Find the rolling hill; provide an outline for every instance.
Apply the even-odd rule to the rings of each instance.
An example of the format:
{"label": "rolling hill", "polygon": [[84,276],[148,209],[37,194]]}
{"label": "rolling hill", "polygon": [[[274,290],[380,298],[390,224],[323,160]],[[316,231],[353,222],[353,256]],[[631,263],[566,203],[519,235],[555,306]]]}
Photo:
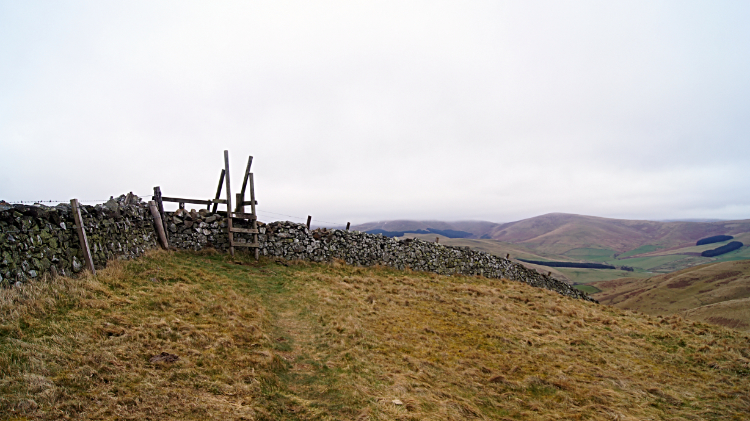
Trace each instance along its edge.
{"label": "rolling hill", "polygon": [[[501,224],[482,221],[447,222],[437,221],[384,221],[358,225],[353,229],[366,230],[381,229],[391,231],[424,230],[431,228],[457,230],[471,232],[473,236],[464,240],[448,239],[445,244],[464,245],[486,251],[490,249],[499,250],[502,256],[509,247],[522,251],[511,256],[527,258],[532,254],[551,261],[605,263],[618,267],[617,271],[560,269],[560,274],[573,283],[585,283],[618,278],[626,275],[619,268],[623,266],[633,268],[635,277],[648,277],[652,273],[667,273],[707,263],[734,260],[750,259],[750,220],[703,222],[675,221],[670,222],[626,220],[557,213],[553,213],[519,221]],[[702,252],[724,245],[733,240],[743,241],[745,246],[733,252],[714,257],[701,257]],[[696,246],[698,240],[716,235],[731,235],[735,239],[722,242]],[[482,242],[467,242],[471,239]],[[436,236],[426,235],[426,239]]]}
{"label": "rolling hill", "polygon": [[579,249],[591,248],[612,251],[614,255],[630,252],[642,247],[648,246],[664,249],[694,246],[697,240],[716,235],[736,235],[750,233],[750,220],[707,222],[667,222],[636,220],[626,220],[560,213],[552,213],[514,222],[500,224],[486,221],[459,221],[455,222],[402,220],[374,222],[357,225],[351,228],[362,231],[377,229],[389,231],[425,230],[429,228],[448,229],[471,232],[476,239],[491,239],[508,243],[517,244],[538,252],[560,255]]}
{"label": "rolling hill", "polygon": [[602,303],[625,309],[634,310],[653,315],[666,315],[677,314],[688,318],[750,331],[750,260],[740,260],[707,264],[645,279],[626,278],[594,283],[593,285],[602,291],[592,295]]}

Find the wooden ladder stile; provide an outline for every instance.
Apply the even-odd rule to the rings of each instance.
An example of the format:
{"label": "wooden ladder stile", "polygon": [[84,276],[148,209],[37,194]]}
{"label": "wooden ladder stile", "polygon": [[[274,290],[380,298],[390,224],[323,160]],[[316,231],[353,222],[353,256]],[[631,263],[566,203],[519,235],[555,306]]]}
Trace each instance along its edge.
{"label": "wooden ladder stile", "polygon": [[[162,196],[160,187],[154,187],[154,194],[153,198],[160,214],[164,230],[168,239],[168,228],[163,207],[163,202],[175,202],[179,204],[180,209],[184,209],[186,203],[205,205],[211,213],[217,213],[218,204],[227,204],[227,230],[230,254],[234,257],[234,247],[244,247],[255,248],[255,259],[259,260],[259,244],[256,208],[257,202],[255,198],[253,175],[250,171],[253,157],[249,157],[247,167],[243,177],[242,191],[236,195],[236,208],[233,208],[230,180],[228,151],[224,150],[224,168],[221,172],[220,179],[214,199],[206,200]],[[236,241],[234,237],[234,234],[252,234],[252,242]],[[250,228],[233,227],[233,219],[249,221],[251,226]],[[226,199],[220,199],[224,184],[226,184]],[[249,187],[250,201],[245,200],[247,187]],[[244,212],[247,204],[251,205],[251,213]]]}
{"label": "wooden ladder stile", "polygon": [[[257,224],[256,204],[254,189],[254,180],[253,175],[250,171],[252,163],[253,157],[249,157],[246,169],[243,175],[243,180],[241,192],[236,195],[236,208],[232,210],[231,193],[231,189],[229,181],[229,168],[228,151],[224,150],[225,161],[224,180],[226,184],[227,224],[227,229],[230,246],[230,253],[234,257],[234,247],[246,247],[255,249],[254,254],[255,259],[259,260],[259,241],[258,236],[259,232]],[[233,227],[233,219],[250,220],[251,228],[245,228]],[[243,242],[235,241],[234,237],[234,233],[243,234],[252,234],[252,242]],[[250,200],[246,201],[245,196],[248,185],[250,193]],[[251,204],[251,213],[245,212],[245,204]]]}

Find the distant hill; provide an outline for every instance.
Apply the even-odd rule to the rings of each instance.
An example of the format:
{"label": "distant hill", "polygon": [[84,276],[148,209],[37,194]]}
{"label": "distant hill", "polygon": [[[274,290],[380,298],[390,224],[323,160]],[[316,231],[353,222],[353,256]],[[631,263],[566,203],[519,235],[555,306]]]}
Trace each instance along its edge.
{"label": "distant hill", "polygon": [[664,222],[633,220],[625,220],[559,213],[553,213],[510,223],[502,224],[493,228],[489,234],[492,239],[525,245],[536,250],[550,253],[563,254],[575,248],[599,248],[608,249],[621,253],[636,249],[644,245],[650,245],[666,248],[693,245],[702,238],[718,235],[730,235],[750,232],[750,220],[710,222]]}
{"label": "distant hill", "polygon": [[480,238],[490,233],[493,228],[501,224],[487,221],[457,221],[451,222],[439,221],[399,220],[393,220],[391,221],[386,221],[370,222],[352,226],[351,229],[366,232],[376,230],[382,230],[387,232],[426,231],[430,229],[441,230],[448,230],[468,232],[473,234],[473,238]]}
{"label": "distant hill", "polygon": [[623,253],[634,250],[645,245],[650,245],[664,249],[692,246],[699,240],[708,237],[722,235],[735,235],[750,232],[750,220],[706,222],[667,222],[636,220],[627,220],[561,213],[548,214],[508,223],[496,223],[485,221],[457,221],[453,222],[435,221],[401,220],[371,222],[353,226],[352,229],[364,231],[379,229],[392,232],[426,230],[430,229],[463,231],[472,233],[474,238],[491,239],[514,244],[522,244],[528,248],[545,253],[563,254],[577,248],[594,248],[611,250],[616,253]]}
{"label": "distant hill", "polygon": [[652,315],[664,315],[677,314],[693,319],[750,331],[750,260],[741,260],[703,265],[645,279],[624,278],[592,284],[602,291],[592,296],[602,303],[625,309],[635,310]]}
{"label": "distant hill", "polygon": [[[750,220],[703,222],[626,220],[559,213],[553,213],[508,223],[496,223],[484,221],[462,221],[454,222],[403,220],[374,222],[357,225],[353,229],[364,231],[381,230],[389,232],[403,232],[407,237],[431,231],[450,230],[472,233],[464,240],[483,240],[475,243],[466,241],[458,243],[452,238],[449,244],[459,244],[482,250],[495,249],[501,252],[511,245],[522,253],[510,253],[513,257],[541,260],[533,256],[521,255],[527,253],[542,257],[547,260],[602,264],[616,266],[618,270],[561,268],[560,274],[574,284],[621,278],[624,274],[621,268],[633,269],[634,277],[649,277],[653,273],[667,273],[711,262],[750,259],[750,247],[746,246],[718,256],[701,256],[704,252],[724,246],[727,241],[708,244],[696,245],[697,241],[711,237],[733,238],[745,244],[750,244]],[[434,239],[435,234],[429,234],[424,239]],[[491,242],[499,243],[496,248]]]}

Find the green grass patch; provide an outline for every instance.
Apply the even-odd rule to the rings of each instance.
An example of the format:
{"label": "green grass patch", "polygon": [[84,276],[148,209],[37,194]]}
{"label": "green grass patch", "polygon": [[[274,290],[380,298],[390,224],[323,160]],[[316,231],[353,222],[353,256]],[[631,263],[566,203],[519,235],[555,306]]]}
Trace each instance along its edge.
{"label": "green grass patch", "polygon": [[644,245],[632,250],[628,251],[617,256],[618,259],[621,259],[640,254],[652,252],[664,247],[650,245]]}
{"label": "green grass patch", "polygon": [[647,271],[657,267],[677,260],[683,259],[687,256],[681,255],[661,255],[663,256],[641,257],[623,259],[618,262],[622,265],[629,266]]}
{"label": "green grass patch", "polygon": [[641,272],[632,272],[620,270],[602,269],[591,269],[569,268],[556,268],[567,277],[572,280],[577,284],[588,284],[594,282],[603,281],[627,277],[647,277],[652,275]]}
{"label": "green grass patch", "polygon": [[589,294],[594,294],[600,292],[601,292],[601,290],[595,287],[590,285],[581,284],[577,284],[573,286],[579,290]]}
{"label": "green grass patch", "polygon": [[575,259],[593,262],[604,262],[606,261],[610,262],[614,260],[615,251],[607,249],[587,248],[575,248],[564,253],[565,256]]}

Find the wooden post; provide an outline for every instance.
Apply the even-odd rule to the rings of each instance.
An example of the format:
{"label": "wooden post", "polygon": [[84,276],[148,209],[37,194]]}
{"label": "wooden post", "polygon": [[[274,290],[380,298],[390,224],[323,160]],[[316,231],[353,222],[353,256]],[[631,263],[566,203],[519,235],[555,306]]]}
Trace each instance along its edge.
{"label": "wooden post", "polygon": [[248,162],[247,164],[245,173],[243,175],[243,183],[240,194],[242,195],[243,200],[244,200],[246,189],[248,182],[248,180],[253,159],[253,156],[249,156]]}
{"label": "wooden post", "polygon": [[307,229],[310,229],[311,221],[311,217],[309,214],[307,218],[307,224],[306,222]]}
{"label": "wooden post", "polygon": [[225,150],[224,153],[225,169],[224,174],[225,174],[227,205],[227,230],[230,247],[229,249],[232,257],[234,257],[234,243],[233,239],[232,226],[232,216],[233,212],[230,182],[229,162],[228,151],[229,150]]}
{"label": "wooden post", "polygon": [[76,199],[71,199],[71,203],[72,211],[77,229],[80,245],[83,251],[85,263],[94,276],[96,273],[89,247],[80,210],[78,200]]}
{"label": "wooden post", "polygon": [[[249,183],[250,191],[250,198],[251,212],[254,218],[251,223],[251,227],[257,232],[253,234],[253,242],[257,244],[259,243],[259,238],[257,233],[258,227],[257,223],[256,204],[257,204],[255,196],[254,185],[254,178],[253,174],[249,172],[252,161],[252,155],[249,160],[247,170],[246,179]],[[254,251],[254,256],[256,261],[259,260],[259,254],[260,250],[257,246]],[[244,193],[243,196],[244,199]]]}
{"label": "wooden post", "polygon": [[153,199],[156,203],[161,217],[164,231],[166,232],[167,228],[166,224],[166,220],[164,212],[162,197],[162,192],[161,194],[160,186],[156,186],[154,189],[154,195]]}
{"label": "wooden post", "polygon": [[347,222],[346,229],[346,231],[349,231],[350,227],[350,222]]}
{"label": "wooden post", "polygon": [[161,244],[164,249],[168,249],[168,242],[167,238],[166,233],[163,228],[164,226],[155,201],[149,201],[148,203],[150,211],[154,220],[154,224]]}
{"label": "wooden post", "polygon": [[509,254],[506,254],[506,259],[509,259],[510,258]]}
{"label": "wooden post", "polygon": [[[220,197],[222,188],[225,176],[225,169],[222,169],[219,182],[216,193],[215,198],[217,201]],[[218,205],[218,203],[214,203],[212,213],[216,213]],[[211,205],[209,202],[207,209],[209,210],[211,209]]]}
{"label": "wooden post", "polygon": [[436,241],[434,242],[439,243],[439,237],[436,237]]}
{"label": "wooden post", "polygon": [[236,193],[235,197],[236,201],[236,212],[243,213],[244,213],[244,207],[243,203],[244,199],[241,193]]}

